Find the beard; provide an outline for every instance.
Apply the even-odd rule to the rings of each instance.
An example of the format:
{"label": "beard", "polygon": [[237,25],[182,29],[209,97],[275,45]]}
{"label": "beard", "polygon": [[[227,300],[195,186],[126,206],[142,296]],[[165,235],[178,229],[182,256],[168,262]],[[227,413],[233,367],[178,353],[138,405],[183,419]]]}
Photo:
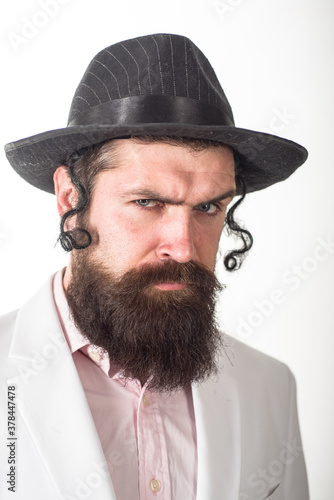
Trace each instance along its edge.
{"label": "beard", "polygon": [[[218,373],[218,357],[224,341],[218,329],[215,316],[215,306],[217,294],[223,289],[212,272],[202,265],[193,262],[183,263],[168,260],[161,264],[148,264],[136,269],[132,269],[117,278],[102,264],[93,260],[90,256],[90,251],[76,252],[72,267],[72,278],[66,293],[67,298],[75,324],[91,344],[99,347],[108,354],[110,361],[123,377],[137,379],[151,390],[159,392],[170,392],[183,388],[194,382],[201,382]],[[161,290],[153,286],[160,283],[178,283],[187,284],[184,288],[176,290]]]}

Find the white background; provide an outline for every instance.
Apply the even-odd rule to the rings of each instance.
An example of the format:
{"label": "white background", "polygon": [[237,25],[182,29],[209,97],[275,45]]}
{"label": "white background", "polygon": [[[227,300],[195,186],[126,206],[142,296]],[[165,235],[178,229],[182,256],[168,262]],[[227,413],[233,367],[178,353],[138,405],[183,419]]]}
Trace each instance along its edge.
{"label": "white background", "polygon": [[[278,134],[301,143],[309,149],[309,161],[287,181],[262,192],[250,195],[239,215],[255,236],[254,248],[240,271],[231,275],[219,273],[227,287],[219,309],[222,325],[228,333],[285,362],[291,367],[297,379],[300,420],[312,498],[316,500],[332,500],[334,491],[333,372],[333,308],[334,248],[330,247],[317,253],[319,241],[334,240],[333,205],[333,87],[333,25],[334,3],[330,0],[123,0],[118,2],[103,0],[53,0],[58,6],[51,17],[42,7],[43,0],[19,0],[1,3],[2,69],[1,136],[3,144],[44,131],[65,126],[73,93],[89,61],[101,49],[118,41],[149,33],[168,32],[186,35],[200,47],[212,63],[232,106],[237,125]],[[17,307],[46,280],[49,274],[66,264],[67,258],[56,245],[58,222],[54,197],[29,186],[14,173],[3,155],[0,168],[0,314]],[[279,294],[281,303],[273,304],[273,294]],[[231,243],[222,238],[222,252]]]}

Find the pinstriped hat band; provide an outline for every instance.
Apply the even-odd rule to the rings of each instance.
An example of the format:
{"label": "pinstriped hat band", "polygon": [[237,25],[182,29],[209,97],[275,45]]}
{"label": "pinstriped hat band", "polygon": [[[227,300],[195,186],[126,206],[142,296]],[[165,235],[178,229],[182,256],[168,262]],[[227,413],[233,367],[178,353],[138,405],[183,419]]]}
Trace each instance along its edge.
{"label": "pinstriped hat band", "polygon": [[[217,141],[229,145],[238,155],[240,161],[239,168],[244,177],[248,192],[265,188],[290,176],[307,159],[307,151],[299,144],[273,135],[235,127],[231,107],[214,70],[207,58],[193,42],[184,36],[169,34],[153,34],[119,42],[100,51],[89,64],[75,92],[72,102],[67,127],[38,134],[6,145],[5,149],[8,160],[17,173],[30,184],[54,194],[53,174],[57,167],[66,162],[68,157],[79,150],[114,138],[145,135],[184,137]],[[44,108],[49,112],[47,101]]]}
{"label": "pinstriped hat band", "polygon": [[234,126],[233,121],[221,110],[215,107],[190,98],[174,96],[131,96],[101,104],[92,108],[73,119],[68,125],[70,127],[84,125],[105,125],[107,124],[114,125],[154,123],[166,123],[202,125],[215,125]]}

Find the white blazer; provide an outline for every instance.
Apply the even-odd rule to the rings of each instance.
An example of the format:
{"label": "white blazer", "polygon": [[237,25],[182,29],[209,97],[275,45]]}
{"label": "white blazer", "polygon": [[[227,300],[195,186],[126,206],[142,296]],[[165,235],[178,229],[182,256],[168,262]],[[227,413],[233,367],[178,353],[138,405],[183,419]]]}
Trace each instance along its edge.
{"label": "white blazer", "polygon": [[[1,475],[0,498],[20,500],[116,500],[106,462],[90,410],[75,366],[63,335],[53,301],[51,280],[21,309],[0,318],[0,368],[1,372],[0,469]],[[218,379],[192,388],[197,432],[198,462],[197,500],[305,500],[309,499],[304,459],[301,445],[296,406],[295,385],[292,374],[285,365],[230,338],[229,362],[227,357],[222,360],[222,372]],[[15,434],[16,440],[8,439],[8,411],[7,386],[15,386],[16,400]],[[15,494],[8,490],[10,477],[10,458],[15,460]]]}

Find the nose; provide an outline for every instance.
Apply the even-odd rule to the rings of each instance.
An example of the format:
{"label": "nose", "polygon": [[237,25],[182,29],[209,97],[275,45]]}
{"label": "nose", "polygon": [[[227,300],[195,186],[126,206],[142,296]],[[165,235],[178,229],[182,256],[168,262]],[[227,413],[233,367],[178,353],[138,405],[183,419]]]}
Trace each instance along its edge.
{"label": "nose", "polygon": [[195,257],[194,232],[193,224],[188,215],[184,214],[178,214],[178,216],[172,216],[168,218],[168,220],[161,221],[161,231],[160,240],[156,250],[156,254],[159,260],[165,260],[172,259],[180,263],[185,263],[190,261]]}

